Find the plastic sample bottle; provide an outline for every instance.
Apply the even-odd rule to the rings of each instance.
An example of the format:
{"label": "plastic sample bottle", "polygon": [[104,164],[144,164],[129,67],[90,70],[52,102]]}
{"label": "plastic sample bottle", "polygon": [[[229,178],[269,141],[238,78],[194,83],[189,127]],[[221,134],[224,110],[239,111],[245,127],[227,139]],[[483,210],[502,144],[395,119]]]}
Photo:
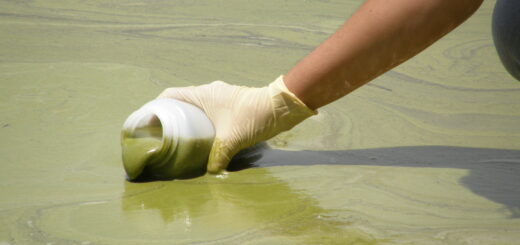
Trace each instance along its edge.
{"label": "plastic sample bottle", "polygon": [[148,102],[128,117],[123,125],[121,142],[124,168],[130,181],[142,178],[147,179],[175,179],[195,177],[205,173],[207,161],[215,134],[214,127],[203,111],[194,105],[173,99],[166,99],[162,98]]}

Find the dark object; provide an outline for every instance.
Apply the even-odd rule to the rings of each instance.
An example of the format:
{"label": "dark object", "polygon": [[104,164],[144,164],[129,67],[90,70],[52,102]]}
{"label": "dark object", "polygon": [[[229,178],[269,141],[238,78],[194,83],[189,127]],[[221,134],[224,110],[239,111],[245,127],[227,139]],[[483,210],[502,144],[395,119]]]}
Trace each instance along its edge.
{"label": "dark object", "polygon": [[492,25],[492,30],[495,47],[503,64],[509,73],[518,80],[520,81],[520,0],[498,0],[496,3],[493,14]]}

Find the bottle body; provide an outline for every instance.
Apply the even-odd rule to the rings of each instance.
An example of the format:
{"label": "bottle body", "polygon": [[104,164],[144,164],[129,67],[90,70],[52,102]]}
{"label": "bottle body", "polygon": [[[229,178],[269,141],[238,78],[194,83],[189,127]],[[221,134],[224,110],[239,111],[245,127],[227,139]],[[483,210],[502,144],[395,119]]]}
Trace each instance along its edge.
{"label": "bottle body", "polygon": [[123,164],[130,181],[141,177],[149,179],[167,179],[188,178],[203,174],[206,170],[207,161],[215,133],[212,123],[198,107],[184,102],[172,99],[157,99],[147,103],[129,116],[123,125],[122,134]]}

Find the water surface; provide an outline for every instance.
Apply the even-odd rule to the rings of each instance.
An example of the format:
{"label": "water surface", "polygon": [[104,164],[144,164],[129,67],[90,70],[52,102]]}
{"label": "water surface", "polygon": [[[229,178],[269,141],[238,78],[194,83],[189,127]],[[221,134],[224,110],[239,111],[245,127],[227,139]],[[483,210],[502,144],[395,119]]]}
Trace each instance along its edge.
{"label": "water surface", "polygon": [[421,54],[350,95],[322,109],[317,116],[235,160],[234,171],[225,179],[208,176],[187,180],[134,183],[126,182],[121,160],[120,129],[126,116],[167,87],[203,84],[218,79],[243,85],[263,86],[285,72],[336,29],[362,1],[146,1],[124,0],[115,2],[101,1],[1,1],[0,30],[0,244],[419,244],[518,244],[520,240],[520,93],[520,85],[502,67],[493,47],[490,30],[493,1],[487,1],[469,21]]}

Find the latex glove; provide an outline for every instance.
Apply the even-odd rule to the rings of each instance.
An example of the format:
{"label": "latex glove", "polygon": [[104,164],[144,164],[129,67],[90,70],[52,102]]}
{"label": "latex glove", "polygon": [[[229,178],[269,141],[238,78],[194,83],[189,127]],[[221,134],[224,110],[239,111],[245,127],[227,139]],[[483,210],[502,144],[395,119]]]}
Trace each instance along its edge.
{"label": "latex glove", "polygon": [[160,93],[159,98],[171,98],[187,102],[197,106],[203,110],[215,126],[216,136],[210,154],[207,167],[207,171],[211,173],[219,173],[225,170],[232,157],[241,150],[271,138],[279,133],[290,129],[305,119],[317,113],[310,109],[285,87],[282,75],[266,87],[258,88],[231,85],[221,81],[216,81],[206,85],[174,88],[169,88]]}

